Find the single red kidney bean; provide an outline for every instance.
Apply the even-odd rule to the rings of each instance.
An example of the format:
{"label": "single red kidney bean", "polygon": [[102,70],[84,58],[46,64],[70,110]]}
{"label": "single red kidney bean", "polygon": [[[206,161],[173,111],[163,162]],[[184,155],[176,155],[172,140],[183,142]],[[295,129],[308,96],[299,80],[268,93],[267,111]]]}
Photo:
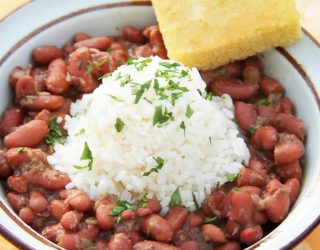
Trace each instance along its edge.
{"label": "single red kidney bean", "polygon": [[60,224],[67,230],[75,230],[78,226],[82,217],[83,217],[83,213],[78,212],[74,211],[69,211],[62,215],[62,216],[60,220]]}
{"label": "single red kidney bean", "polygon": [[32,58],[35,63],[39,65],[46,65],[50,63],[52,61],[59,58],[64,58],[64,54],[62,50],[54,46],[53,46],[47,45],[49,46],[40,46],[34,49],[32,53]]}
{"label": "single red kidney bean", "polygon": [[74,45],[75,48],[85,47],[89,48],[93,48],[97,49],[101,51],[105,51],[111,44],[111,40],[110,38],[105,36],[100,36],[102,37],[96,37],[83,40],[76,42]]}
{"label": "single red kidney bean", "polygon": [[[98,206],[102,204],[106,205],[111,204],[115,204],[118,199],[119,198],[115,195],[111,194],[106,194],[108,195],[103,195],[96,201],[94,205],[94,209],[96,210]],[[63,199],[66,199],[62,197],[60,197]]]}
{"label": "single red kidney bean", "polygon": [[283,113],[292,114],[293,112],[293,105],[290,99],[286,97],[285,97],[281,99],[280,102],[281,112]]}
{"label": "single red kidney bean", "polygon": [[239,81],[222,78],[216,78],[211,84],[211,91],[213,91],[213,93],[217,95],[228,94],[232,97],[233,100],[242,101],[247,100],[251,98],[257,94],[258,90],[258,85],[253,85],[246,83],[241,82]]}
{"label": "single red kidney bean", "polygon": [[47,226],[42,230],[41,234],[46,238],[52,241],[56,242],[59,236],[65,233],[65,231],[63,227],[58,223],[59,224],[55,224]]}
{"label": "single red kidney bean", "polygon": [[133,245],[139,242],[144,240],[146,238],[137,230],[132,230],[128,232],[125,232],[125,235],[129,238]]}
{"label": "single red kidney bean", "polygon": [[35,89],[37,93],[40,92],[44,92],[46,91],[46,87],[45,85],[48,74],[47,68],[45,67],[38,67],[34,69],[33,69],[31,73],[34,79],[35,83]]}
{"label": "single red kidney bean", "polygon": [[79,237],[82,238],[83,238],[95,241],[98,237],[99,239],[100,230],[98,226],[94,225],[85,225],[85,227],[80,229],[80,231],[78,233]]}
{"label": "single red kidney bean", "polygon": [[148,199],[147,202],[147,206],[145,207],[149,208],[152,212],[153,213],[159,213],[161,211],[162,207],[160,203],[157,199]]}
{"label": "single red kidney bean", "polygon": [[36,96],[27,96],[23,98],[20,102],[20,105],[24,108],[29,110],[40,111],[44,109],[51,111],[57,110],[59,108],[63,105],[64,99],[62,96],[56,95],[40,95]]}
{"label": "single red kidney bean", "polygon": [[221,229],[214,225],[208,224],[202,226],[202,234],[205,241],[208,241],[218,243],[225,243],[227,240],[224,234]]}
{"label": "single red kidney bean", "polygon": [[293,134],[297,136],[300,140],[304,141],[304,124],[303,120],[297,118],[291,114],[281,113],[277,113],[273,118],[273,119],[272,123],[279,132],[285,132],[289,134]]}
{"label": "single red kidney bean", "polygon": [[19,176],[10,176],[7,180],[7,184],[10,189],[15,191],[19,193],[24,193],[28,191],[28,188],[27,183],[23,177]]}
{"label": "single red kidney bean", "polygon": [[231,202],[232,196],[234,192],[232,191],[228,193],[222,201],[221,203],[221,207],[220,212],[221,210],[221,216],[223,217],[227,217],[229,215],[231,208]]}
{"label": "single red kidney bean", "polygon": [[53,190],[59,190],[64,188],[70,181],[69,177],[65,174],[52,169],[47,169],[42,172],[38,172],[34,173],[30,172],[23,172],[22,175],[27,181],[29,183],[35,185],[37,185],[46,189]]}
{"label": "single red kidney bean", "polygon": [[276,145],[274,151],[275,164],[280,165],[288,164],[297,160],[303,156],[304,152],[304,146],[301,140],[300,140],[294,135],[284,134],[280,134],[280,139],[278,143]]}
{"label": "single red kidney bean", "polygon": [[69,209],[68,205],[63,202],[63,201],[54,199],[56,200],[54,200],[51,201],[48,207],[48,211],[49,211],[52,217],[59,221],[60,221],[61,218],[63,214],[70,210]]}
{"label": "single red kidney bean", "polygon": [[200,214],[194,213],[189,213],[188,217],[187,222],[190,227],[196,227],[200,226],[203,222],[204,218]]}
{"label": "single red kidney bean", "polygon": [[255,195],[257,196],[261,196],[262,191],[259,187],[253,186],[241,186],[241,190],[246,192],[250,194],[251,196]]}
{"label": "single red kidney bean", "polygon": [[251,169],[244,167],[242,168],[241,168],[237,178],[237,184],[239,187],[244,186],[250,186],[263,187],[266,183],[266,178],[258,173],[251,170]]}
{"label": "single red kidney bean", "polygon": [[250,64],[246,64],[244,68],[242,73],[243,75],[244,82],[247,83],[254,85],[257,85],[259,82],[261,77],[261,73],[260,68],[256,65]]}
{"label": "single red kidney bean", "polygon": [[275,94],[282,93],[284,92],[284,88],[282,86],[278,81],[272,78],[265,76],[260,79],[259,84],[262,92],[266,97],[270,95],[271,94]]}
{"label": "single red kidney bean", "polygon": [[138,43],[143,43],[145,41],[145,37],[143,36],[141,32],[132,26],[128,25],[127,25],[123,27],[122,30],[123,37],[127,40],[131,42]]}
{"label": "single red kidney bean", "polygon": [[274,178],[270,178],[272,179],[269,179],[265,190],[267,194],[271,195],[284,186],[283,185],[279,180],[278,180]]}
{"label": "single red kidney bean", "polygon": [[0,176],[6,178],[13,174],[13,170],[9,164],[7,160],[6,155],[3,151],[0,150]]}
{"label": "single red kidney bean", "polygon": [[62,59],[56,59],[50,63],[48,69],[48,76],[46,80],[46,87],[51,93],[56,94],[62,94],[66,93],[69,89],[69,84],[66,79],[67,75],[67,66],[66,62]]}
{"label": "single red kidney bean", "polygon": [[298,179],[296,178],[292,178],[287,181],[286,180],[285,186],[289,188],[290,204],[291,207],[295,202],[300,192],[300,183]]}
{"label": "single red kidney bean", "polygon": [[152,214],[152,213],[151,209],[147,208],[138,208],[135,212],[136,216],[139,217],[144,217],[150,214]]}
{"label": "single red kidney bean", "polygon": [[126,221],[134,219],[136,215],[135,212],[134,212],[130,210],[126,210],[122,212],[121,215],[121,219],[122,221]]}
{"label": "single red kidney bean", "polygon": [[111,229],[114,227],[114,223],[115,217],[108,215],[115,206],[114,204],[110,204],[106,205],[104,204],[100,204],[96,209],[96,218],[98,223],[101,228],[106,229]]}
{"label": "single red kidney bean", "polygon": [[266,166],[266,164],[264,162],[251,158],[249,162],[249,164],[248,168],[257,173],[258,173],[265,178],[267,177],[268,170],[268,166]]}
{"label": "single red kidney bean", "polygon": [[153,46],[152,48],[152,52],[154,56],[158,56],[163,59],[168,59],[167,52],[166,48],[162,46]]}
{"label": "single red kidney bean", "polygon": [[282,188],[278,190],[274,193],[274,194],[268,197],[266,197],[266,212],[268,217],[271,222],[275,223],[279,223],[283,221],[287,215],[289,210],[290,203],[290,199],[289,192],[287,188]]}
{"label": "single red kidney bean", "polygon": [[297,178],[300,182],[302,179],[302,170],[298,159],[295,161],[288,164],[275,166],[277,167],[276,170],[279,175],[283,181],[286,181],[290,179],[291,178]]}
{"label": "single red kidney bean", "polygon": [[17,81],[15,87],[15,95],[18,100],[26,96],[36,94],[35,83],[34,79],[32,76],[28,75],[23,75],[25,76],[21,76]]}
{"label": "single red kidney bean", "polygon": [[132,243],[128,237],[125,234],[121,233],[117,233],[113,235],[108,245],[108,249],[111,250],[131,250],[132,248]]}
{"label": "single red kidney bean", "polygon": [[235,102],[235,118],[240,128],[245,132],[247,132],[249,128],[255,125],[256,123],[257,117],[257,113],[256,108],[253,104],[249,104],[242,102]]}
{"label": "single red kidney bean", "polygon": [[122,50],[112,50],[111,53],[112,56],[115,60],[119,66],[125,64],[128,59],[128,55],[127,55],[126,51]]}
{"label": "single red kidney bean", "polygon": [[36,212],[41,213],[46,211],[47,210],[48,202],[44,194],[40,192],[36,191],[31,191],[29,195],[29,205],[34,212]]}
{"label": "single red kidney bean", "polygon": [[47,123],[43,121],[39,120],[33,120],[21,126],[20,126],[14,131],[7,135],[4,139],[4,143],[7,148],[20,147],[35,147],[41,143],[47,134],[49,130]]}
{"label": "single red kidney bean", "polygon": [[236,62],[231,62],[223,66],[219,70],[220,75],[223,76],[233,78],[239,78],[241,76],[242,72],[242,65],[240,61],[234,61]]}
{"label": "single red kidney bean", "polygon": [[73,103],[72,99],[68,98],[65,98],[63,104],[60,108],[55,111],[60,112],[67,114],[71,114],[70,113],[71,104]]}
{"label": "single red kidney bean", "polygon": [[144,218],[140,226],[142,231],[147,235],[159,241],[164,242],[170,242],[173,236],[173,232],[168,221],[160,216],[156,214],[151,214]]}
{"label": "single red kidney bean", "polygon": [[98,78],[108,73],[112,72],[118,67],[118,63],[116,59],[109,53],[105,52],[97,52],[92,55],[93,62],[92,67],[92,75]]}
{"label": "single red kidney bean", "polygon": [[275,145],[277,144],[278,138],[278,133],[276,129],[274,127],[270,126],[263,126],[259,128],[258,128],[252,137],[252,139],[251,139],[254,145],[267,151],[270,150],[274,149]]}
{"label": "single red kidney bean", "polygon": [[133,246],[133,250],[151,250],[149,249],[156,250],[179,250],[179,248],[173,245],[171,245],[159,242],[153,241],[142,241],[137,243]]}
{"label": "single red kidney bean", "polygon": [[58,238],[58,244],[59,246],[64,248],[67,250],[76,250],[81,249],[81,240],[78,234],[76,233],[62,233]]}
{"label": "single red kidney bean", "polygon": [[268,218],[266,212],[264,211],[259,211],[255,209],[254,212],[254,223],[255,221],[258,225],[262,225],[267,223],[268,222]]}
{"label": "single red kidney bean", "polygon": [[160,46],[160,47],[164,47],[164,42],[160,31],[158,26],[156,25],[152,26],[149,26],[142,29],[141,31],[144,36],[148,38],[149,42],[153,45]]}
{"label": "single red kidney bean", "polygon": [[215,246],[215,250],[241,250],[241,247],[239,243],[235,241],[231,241],[226,243],[225,243],[221,245]]}
{"label": "single red kidney bean", "polygon": [[260,71],[261,72],[263,72],[263,65],[259,57],[255,56],[251,56],[251,57],[246,58],[244,61],[245,66],[248,66],[249,65],[257,67]]}
{"label": "single red kidney bean", "polygon": [[9,203],[13,208],[14,210],[19,211],[24,207],[26,206],[27,202],[27,198],[25,196],[11,192],[8,192],[7,194],[7,198]]}
{"label": "single red kidney bean", "polygon": [[258,225],[256,226],[248,227],[241,232],[240,235],[240,240],[248,245],[250,245],[258,241],[263,237],[263,233],[262,228]]}
{"label": "single red kidney bean", "polygon": [[175,206],[171,207],[165,218],[168,222],[174,234],[182,228],[186,221],[188,217],[188,209],[178,205]]}
{"label": "single red kidney bean", "polygon": [[31,68],[30,67],[26,69],[21,68],[23,67],[18,66],[14,68],[11,72],[9,81],[12,88],[15,88],[16,83],[20,77],[27,75],[30,75]]}
{"label": "single red kidney bean", "polygon": [[40,120],[45,121],[48,125],[49,123],[49,121],[52,116],[52,114],[49,110],[45,109],[41,110],[43,111],[40,111],[34,119],[35,120]]}
{"label": "single red kidney bean", "polygon": [[227,234],[229,238],[236,239],[238,238],[240,230],[240,224],[237,222],[229,218],[227,221],[226,226],[225,224],[225,228],[226,234]]}
{"label": "single red kidney bean", "polygon": [[62,49],[65,55],[65,57],[68,57],[70,53],[71,55],[72,51],[73,53],[75,49],[73,45],[69,43],[66,43],[63,47]]}
{"label": "single red kidney bean", "polygon": [[196,241],[187,241],[183,242],[179,247],[179,250],[200,250],[201,246],[200,248],[199,242],[198,244]]}
{"label": "single red kidney bean", "polygon": [[35,162],[39,162],[46,163],[46,155],[43,151],[39,149],[23,148],[10,148],[6,153],[7,160],[11,167],[15,168],[16,167],[21,165],[28,164],[33,160]]}
{"label": "single red kidney bean", "polygon": [[92,38],[91,36],[87,34],[82,32],[77,32],[79,33],[75,33],[73,37],[73,41],[76,42],[77,42],[88,39]]}
{"label": "single red kidney bean", "polygon": [[207,203],[211,210],[213,214],[218,215],[220,214],[221,203],[225,196],[225,193],[219,190],[215,190],[217,191],[214,191],[209,195],[207,199]]}
{"label": "single red kidney bean", "polygon": [[29,207],[26,207],[22,208],[19,212],[19,217],[26,223],[30,225],[33,224],[35,217],[33,212],[31,208]]}
{"label": "single red kidney bean", "polygon": [[229,217],[234,220],[240,223],[241,224],[246,224],[252,221],[253,215],[253,199],[252,201],[251,195],[246,192],[240,191],[232,191],[233,193],[231,197],[231,208]]}
{"label": "single red kidney bean", "polygon": [[208,216],[212,216],[213,215],[212,211],[207,202],[203,204],[202,203],[201,210],[204,214],[204,215]]}
{"label": "single red kidney bean", "polygon": [[258,113],[260,119],[263,119],[263,125],[270,125],[273,118],[275,112],[275,108],[272,106],[271,105],[269,106],[258,105],[257,107]]}
{"label": "single red kidney bean", "polygon": [[17,127],[22,124],[24,117],[23,111],[20,108],[16,107],[12,107],[8,109],[3,113],[0,123],[0,131],[2,135],[6,135],[10,133]]}
{"label": "single red kidney bean", "polygon": [[77,190],[72,190],[70,195],[68,196],[67,201],[68,205],[76,210],[80,212],[85,212],[92,209],[93,208],[93,204],[89,197],[85,192]]}

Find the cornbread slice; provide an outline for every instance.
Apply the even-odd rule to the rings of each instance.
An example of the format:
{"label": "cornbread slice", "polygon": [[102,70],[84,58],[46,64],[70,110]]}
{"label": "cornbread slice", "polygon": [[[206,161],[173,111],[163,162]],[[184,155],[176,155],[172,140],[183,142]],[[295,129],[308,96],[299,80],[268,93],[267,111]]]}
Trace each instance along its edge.
{"label": "cornbread slice", "polygon": [[216,67],[235,60],[242,59],[260,52],[279,46],[285,46],[291,44],[301,37],[301,30],[298,12],[296,9],[294,0],[176,0],[172,1],[168,0],[152,0],[153,5],[168,53],[169,58],[182,62],[189,67],[196,67],[200,69],[208,69]]}

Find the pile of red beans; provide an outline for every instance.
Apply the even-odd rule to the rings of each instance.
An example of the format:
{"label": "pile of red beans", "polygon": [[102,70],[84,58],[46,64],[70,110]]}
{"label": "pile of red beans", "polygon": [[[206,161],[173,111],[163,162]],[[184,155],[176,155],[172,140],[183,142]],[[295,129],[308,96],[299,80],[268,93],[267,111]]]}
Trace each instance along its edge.
{"label": "pile of red beans", "polygon": [[284,89],[278,81],[264,75],[262,65],[257,56],[228,64],[215,70],[201,72],[203,79],[207,82],[208,90],[218,95],[228,93],[235,102],[235,119],[249,147],[251,156],[249,165],[241,169],[237,177],[212,192],[197,211],[191,212],[181,205],[172,206],[167,214],[160,216],[161,204],[155,199],[147,199],[147,205],[134,211],[127,209],[120,214],[121,222],[109,213],[116,205],[117,197],[107,193],[94,203],[83,191],[73,189],[67,190],[63,187],[71,181],[68,176],[51,168],[46,159],[47,155],[52,153],[52,148],[44,142],[50,129],[49,121],[52,116],[61,117],[62,122],[58,124],[66,137],[66,132],[63,128],[63,119],[70,111],[70,104],[85,93],[90,93],[98,86],[100,77],[114,70],[130,58],[146,57],[156,55],[167,59],[167,55],[158,26],[151,26],[138,30],[130,26],[122,28],[122,36],[118,37],[101,36],[93,38],[85,33],[78,33],[73,36],[73,42],[66,44],[62,49],[49,45],[37,47],[32,52],[33,65],[27,68],[15,67],[10,76],[10,84],[14,94],[11,106],[3,113],[0,123],[1,140],[0,161],[0,174],[4,181],[8,201],[22,220],[48,239],[69,250],[77,249],[120,250],[170,249],[193,250],[200,249],[237,250],[259,241],[267,231],[269,226],[282,222],[295,202],[299,193],[302,176],[302,171],[299,161],[304,153],[304,136],[303,121],[295,117],[293,104],[284,94]]}

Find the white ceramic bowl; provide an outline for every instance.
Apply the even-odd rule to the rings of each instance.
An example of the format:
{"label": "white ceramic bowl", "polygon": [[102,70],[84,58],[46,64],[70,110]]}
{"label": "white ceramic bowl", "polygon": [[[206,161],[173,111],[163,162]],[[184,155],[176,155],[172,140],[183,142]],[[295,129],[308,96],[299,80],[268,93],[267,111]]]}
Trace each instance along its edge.
{"label": "white ceramic bowl", "polygon": [[[64,1],[43,0],[30,2],[0,22],[1,45],[0,50],[0,113],[4,110],[8,104],[11,96],[9,90],[8,77],[12,69],[18,65],[26,67],[30,62],[31,50],[39,45],[50,44],[61,46],[71,39],[72,34],[82,31],[94,36],[103,34],[114,35],[119,33],[119,27],[129,24],[138,27],[156,23],[154,13],[150,3],[140,2],[85,0],[72,0]],[[305,32],[302,40],[296,44],[285,49],[273,50],[264,54],[263,59],[267,73],[276,78],[285,86],[287,95],[292,99],[297,109],[297,115],[304,120],[307,136],[305,157],[306,161],[303,173],[302,189],[299,198],[286,219],[273,231],[250,248],[263,249],[286,249],[292,247],[307,235],[319,223],[320,215],[320,156],[319,152],[320,144],[320,101],[316,93],[320,91],[320,46]],[[41,236],[20,220],[13,211],[7,201],[3,188],[0,187],[0,232],[24,249],[53,249],[58,247]]]}

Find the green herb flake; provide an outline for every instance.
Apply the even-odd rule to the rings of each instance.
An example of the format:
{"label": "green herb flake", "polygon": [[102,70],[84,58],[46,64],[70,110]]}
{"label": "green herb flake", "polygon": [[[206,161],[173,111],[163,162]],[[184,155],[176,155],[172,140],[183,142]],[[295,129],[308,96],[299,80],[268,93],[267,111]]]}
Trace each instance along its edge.
{"label": "green herb flake", "polygon": [[107,95],[112,98],[114,100],[118,102],[125,102],[123,100],[113,95],[109,94]]}
{"label": "green herb flake", "polygon": [[195,204],[196,209],[197,211],[200,207],[198,201],[197,201],[194,193],[192,191],[192,196],[194,204]]}
{"label": "green herb flake", "polygon": [[258,99],[257,105],[260,106],[269,106],[271,104],[268,100],[264,99],[260,99],[259,101]]}
{"label": "green herb flake", "polygon": [[212,217],[208,218],[203,221],[203,224],[211,224],[215,225],[219,224],[220,220],[221,219],[217,216]]}
{"label": "green herb flake", "polygon": [[148,193],[146,193],[146,195],[145,193],[141,199],[140,198],[139,204],[141,208],[146,208],[147,206],[148,199],[147,198]]}
{"label": "green herb flake", "polygon": [[108,48],[106,49],[105,50],[105,51],[110,53],[112,51],[110,50],[112,49]]}
{"label": "green herb flake", "polygon": [[150,88],[151,84],[151,80],[148,81],[141,85],[139,89],[136,91],[135,96],[136,94],[135,101],[134,103],[137,104],[141,98],[145,91],[146,90],[148,90]]}
{"label": "green herb flake", "polygon": [[86,75],[89,75],[93,72],[94,68],[94,67],[93,63],[88,63],[86,69]]}
{"label": "green herb flake", "polygon": [[155,109],[155,111],[153,119],[153,125],[159,124],[158,125],[158,126],[162,126],[166,124],[169,120],[173,120],[172,112],[168,112],[166,107],[163,111],[163,107],[161,106],[157,106]]}
{"label": "green herb flake", "polygon": [[181,122],[179,127],[184,130],[184,134],[185,136],[185,131],[186,129],[184,121]]}
{"label": "green herb flake", "polygon": [[175,191],[173,193],[171,197],[171,199],[169,203],[169,207],[171,207],[175,205],[180,205],[182,204],[182,200],[179,188],[178,186]]}
{"label": "green herb flake", "polygon": [[184,77],[188,76],[189,74],[186,70],[182,70],[181,72],[181,76]]}
{"label": "green herb flake", "polygon": [[151,101],[145,97],[143,99],[149,103],[152,104],[152,101]]}
{"label": "green herb flake", "polygon": [[239,192],[243,190],[238,187],[234,187],[233,190],[237,192]]}
{"label": "green herb flake", "polygon": [[169,69],[174,68],[181,66],[179,63],[173,62],[175,63],[165,62],[161,62],[158,64]]}
{"label": "green herb flake", "polygon": [[115,221],[117,225],[118,224],[121,222],[121,216],[117,216]]}
{"label": "green herb flake", "polygon": [[75,134],[75,136],[84,135],[85,131],[85,129],[83,128],[81,129],[80,129],[78,133]]}
{"label": "green herb flake", "polygon": [[154,172],[157,173],[161,170],[164,164],[164,159],[163,159],[160,157],[153,157],[154,161],[155,160],[157,165],[150,169],[150,171],[144,172],[142,176],[148,176],[152,173]]}
{"label": "green herb flake", "polygon": [[190,118],[193,114],[194,112],[191,107],[190,104],[188,104],[185,115],[188,117],[186,118]]}
{"label": "green herb flake", "polygon": [[221,76],[225,76],[227,72],[226,69],[227,68],[222,67],[219,71],[219,73]]}
{"label": "green herb flake", "polygon": [[112,72],[111,72],[109,73],[108,73],[98,78],[98,80],[100,80],[104,78],[110,77],[112,74]]}
{"label": "green herb flake", "polygon": [[63,134],[60,127],[57,123],[56,121],[57,119],[56,115],[54,115],[50,117],[49,122],[49,132],[46,136],[45,139],[45,143],[50,146],[52,146],[57,143],[59,143],[63,145],[65,142],[65,138],[63,138]]}
{"label": "green herb flake", "polygon": [[120,118],[116,118],[116,120],[115,127],[118,133],[122,131],[125,125],[125,124]]}
{"label": "green herb flake", "polygon": [[255,131],[256,133],[256,128],[252,127],[249,127],[248,131],[251,136],[254,135]]}
{"label": "green herb flake", "polygon": [[122,65],[123,65],[123,64],[122,60],[118,60],[117,62],[119,66]]}
{"label": "green herb flake", "polygon": [[116,76],[114,80],[118,80],[123,77],[121,72],[119,72]]}
{"label": "green herb flake", "polygon": [[227,177],[228,181],[234,181],[236,179],[237,175],[238,174],[232,174]]}
{"label": "green herb flake", "polygon": [[211,146],[212,144],[212,139],[213,138],[209,137],[209,142]]}
{"label": "green herb flake", "polygon": [[74,168],[79,170],[88,168],[89,172],[90,171],[92,170],[93,158],[92,153],[89,147],[87,142],[85,142],[84,145],[84,150],[83,148],[82,154],[80,160],[88,160],[88,164],[85,166],[81,166],[75,165],[73,166]]}
{"label": "green herb flake", "polygon": [[18,154],[21,154],[25,149],[25,147],[20,147],[18,150]]}

